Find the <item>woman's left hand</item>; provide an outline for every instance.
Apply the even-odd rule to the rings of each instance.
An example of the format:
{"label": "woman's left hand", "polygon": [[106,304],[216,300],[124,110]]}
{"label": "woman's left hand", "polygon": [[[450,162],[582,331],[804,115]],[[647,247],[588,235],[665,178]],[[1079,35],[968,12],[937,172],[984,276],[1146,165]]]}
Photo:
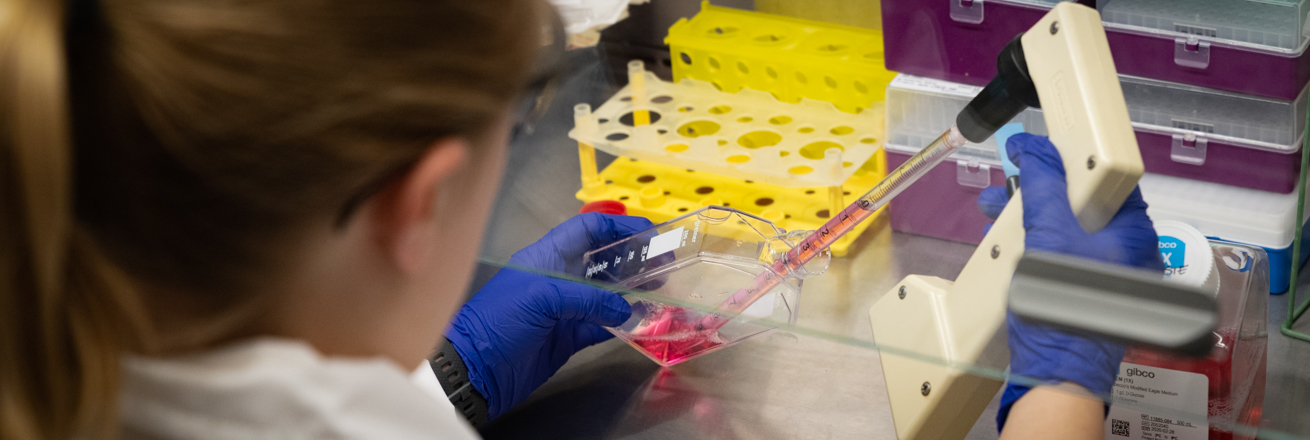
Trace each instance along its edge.
{"label": "woman's left hand", "polygon": [[[470,383],[487,399],[488,419],[494,419],[524,399],[549,378],[577,351],[613,337],[603,326],[616,326],[627,320],[631,313],[630,305],[618,294],[594,287],[506,267],[494,276],[456,315],[446,335],[468,367]],[[584,253],[653,227],[645,218],[590,213],[576,216],[548,232],[543,238],[513,255],[509,263],[547,273],[560,273],[581,277],[581,266]]]}

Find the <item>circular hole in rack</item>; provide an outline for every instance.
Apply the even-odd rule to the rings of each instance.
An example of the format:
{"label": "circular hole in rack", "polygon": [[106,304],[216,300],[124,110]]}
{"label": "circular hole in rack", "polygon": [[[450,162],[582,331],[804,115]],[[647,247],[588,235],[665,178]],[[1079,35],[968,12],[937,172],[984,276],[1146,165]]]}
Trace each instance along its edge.
{"label": "circular hole in rack", "polygon": [[814,129],[813,127],[802,127],[797,130],[800,133],[811,133],[815,130]]}
{"label": "circular hole in rack", "polygon": [[754,38],[754,41],[761,43],[775,43],[784,39],[785,37],[784,35],[772,34],[763,34],[765,35],[760,35]]}
{"label": "circular hole in rack", "polygon": [[664,95],[654,97],[649,100],[654,103],[661,104],[671,102],[674,98],[670,96]]}
{"label": "circular hole in rack", "polygon": [[720,125],[712,121],[704,120],[694,121],[685,123],[678,127],[676,131],[684,137],[693,138],[701,136],[710,135],[716,133],[721,129]]}
{"label": "circular hole in rack", "polygon": [[610,121],[606,118],[599,118],[597,122],[601,124],[607,123]]}
{"label": "circular hole in rack", "polygon": [[859,140],[860,143],[868,144],[872,144],[877,142],[877,138],[867,137]]}
{"label": "circular hole in rack", "polygon": [[802,175],[807,174],[813,171],[812,167],[801,165],[803,166],[799,166],[793,167],[788,169],[788,173],[795,175]]}
{"label": "circular hole in rack", "polygon": [[726,158],[725,160],[730,163],[738,164],[745,163],[750,161],[750,157],[746,155],[733,155]]}
{"label": "circular hole in rack", "polygon": [[620,195],[619,200],[627,200],[631,197],[624,195],[626,196],[621,196]]}
{"label": "circular hole in rack", "polygon": [[805,194],[810,195],[815,194],[815,190],[807,190],[806,189]]}
{"label": "circular hole in rack", "polygon": [[648,183],[652,182],[656,180],[656,177],[652,175],[643,175],[636,178],[637,182],[642,183]]}
{"label": "circular hole in rack", "polygon": [[685,151],[689,149],[689,146],[685,144],[672,144],[663,148],[667,151],[676,153]]}
{"label": "circular hole in rack", "polygon": [[685,113],[690,112],[694,110],[694,108],[690,106],[682,106],[677,109],[678,112],[682,112]]}
{"label": "circular hole in rack", "polygon": [[612,141],[621,141],[629,138],[629,134],[618,132],[612,133],[606,136],[605,139]]}
{"label": "circular hole in rack", "polygon": [[664,193],[662,194],[666,195],[670,195],[671,193],[671,192],[666,190],[662,192]]}
{"label": "circular hole in rack", "polygon": [[789,123],[793,121],[791,117],[784,115],[780,115],[770,118],[769,121],[770,123],[776,125],[784,125]]}
{"label": "circular hole in rack", "polygon": [[854,81],[853,85],[857,92],[862,94],[866,94],[868,93],[868,89],[863,83],[859,81]]}
{"label": "circular hole in rack", "polygon": [[739,28],[728,26],[717,26],[710,29],[706,32],[712,36],[728,36],[733,34],[737,32]]}
{"label": "circular hole in rack", "polygon": [[677,209],[678,212],[684,212],[688,211],[688,208],[684,207]]}
{"label": "circular hole in rack", "polygon": [[825,77],[824,79],[825,83],[829,88],[834,89],[838,88],[838,85],[835,79],[831,77]]}
{"label": "circular hole in rack", "polygon": [[839,136],[848,134],[853,133],[854,129],[848,126],[838,126],[831,129],[830,133],[834,135],[839,135]]}
{"label": "circular hole in rack", "polygon": [[774,203],[774,201],[772,198],[764,197],[755,200],[755,205],[760,206],[768,206]]}
{"label": "circular hole in rack", "polygon": [[714,57],[709,57],[708,62],[712,70],[716,70],[721,68],[719,61]]}
{"label": "circular hole in rack", "polygon": [[849,167],[853,166],[853,162],[845,161],[842,164],[843,167]]}
{"label": "circular hole in rack", "polygon": [[622,102],[630,102],[632,101],[632,97],[630,96],[624,96],[619,99]]}
{"label": "circular hole in rack", "polygon": [[724,114],[728,113],[732,111],[732,107],[725,105],[718,105],[709,109],[709,112],[713,114]]}
{"label": "circular hole in rack", "polygon": [[709,194],[714,192],[714,188],[712,187],[707,186],[703,186],[698,188],[694,191],[698,194],[703,195]]}
{"label": "circular hole in rack", "polygon": [[826,44],[818,47],[817,46],[817,50],[821,52],[834,53],[839,52],[845,50],[848,46],[840,44]]}
{"label": "circular hole in rack", "polygon": [[727,140],[720,139],[717,141],[717,145],[721,146],[729,144]]}
{"label": "circular hole in rack", "polygon": [[820,218],[828,218],[831,212],[827,209],[823,209],[816,212],[816,216]]}
{"label": "circular hole in rack", "polygon": [[811,143],[801,148],[799,153],[803,157],[816,160],[824,159],[828,149],[835,148],[844,152],[844,147],[834,142],[828,141],[819,141],[817,142]]}
{"label": "circular hole in rack", "polygon": [[[634,112],[630,111],[619,117],[618,121],[625,126],[634,126]],[[659,121],[662,116],[658,112],[647,110],[649,122],[648,123],[652,124]]]}
{"label": "circular hole in rack", "polygon": [[795,75],[796,80],[801,84],[805,84],[807,83],[807,79],[805,75],[804,74],[800,72],[796,72]]}
{"label": "circular hole in rack", "polygon": [[769,131],[755,131],[743,135],[737,139],[737,143],[743,147],[750,149],[754,149],[776,145],[782,140],[782,136],[776,133]]}
{"label": "circular hole in rack", "polygon": [[765,71],[767,76],[774,80],[778,79],[778,74],[776,70],[772,67],[768,66]]}
{"label": "circular hole in rack", "polygon": [[738,62],[737,65],[738,69],[742,74],[747,75],[751,72],[748,66],[743,62]]}
{"label": "circular hole in rack", "polygon": [[680,59],[683,63],[687,65],[691,65],[692,63],[692,59],[689,54],[688,54],[684,52],[680,54]]}
{"label": "circular hole in rack", "polygon": [[753,118],[749,116],[744,116],[739,118],[738,117],[737,121],[743,123],[748,123],[754,120],[753,119]]}
{"label": "circular hole in rack", "polygon": [[790,152],[788,151],[780,151],[779,156],[782,157],[786,157],[790,155]]}

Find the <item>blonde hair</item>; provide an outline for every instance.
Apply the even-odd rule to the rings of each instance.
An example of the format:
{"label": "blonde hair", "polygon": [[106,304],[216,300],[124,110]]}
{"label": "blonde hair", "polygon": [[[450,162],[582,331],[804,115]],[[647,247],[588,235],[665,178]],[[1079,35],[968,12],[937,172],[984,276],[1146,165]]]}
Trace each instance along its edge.
{"label": "blonde hair", "polygon": [[93,1],[9,0],[0,5],[0,438],[114,437],[120,356],[125,352],[158,353],[193,349],[243,336],[261,311],[261,283],[293,260],[298,229],[309,222],[337,215],[341,207],[414,161],[434,139],[452,135],[476,136],[490,126],[522,88],[541,29],[544,6],[532,0],[291,0],[269,1],[175,0],[111,0]]}

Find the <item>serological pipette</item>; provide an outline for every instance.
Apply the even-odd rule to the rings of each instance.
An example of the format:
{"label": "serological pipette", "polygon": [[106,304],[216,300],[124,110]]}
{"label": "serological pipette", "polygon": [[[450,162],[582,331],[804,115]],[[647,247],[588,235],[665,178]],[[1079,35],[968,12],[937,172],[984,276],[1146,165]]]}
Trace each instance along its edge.
{"label": "serological pipette", "polygon": [[769,271],[763,272],[753,280],[751,286],[737,291],[723,302],[710,314],[705,315],[697,325],[698,330],[717,330],[775,287],[790,275],[803,273],[806,264],[853,229],[861,222],[870,217],[894,197],[965,144],[967,140],[956,126],[953,126],[922,150],[890,173],[871,189],[789,250],[774,262]]}

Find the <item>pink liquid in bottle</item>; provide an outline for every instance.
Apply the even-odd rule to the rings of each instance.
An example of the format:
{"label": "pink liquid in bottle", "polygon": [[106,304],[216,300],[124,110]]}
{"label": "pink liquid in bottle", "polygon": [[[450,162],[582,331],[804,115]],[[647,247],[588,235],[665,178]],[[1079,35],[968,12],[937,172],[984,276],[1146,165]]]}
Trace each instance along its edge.
{"label": "pink liquid in bottle", "polygon": [[1186,358],[1144,348],[1131,347],[1125,355],[1124,362],[1205,375],[1209,381],[1208,398],[1208,417],[1210,421],[1209,440],[1249,439],[1254,438],[1232,432],[1237,426],[1246,427],[1258,426],[1262,412],[1267,356],[1262,343],[1235,340],[1235,330],[1228,328],[1217,333],[1219,340],[1208,356],[1200,359]]}

